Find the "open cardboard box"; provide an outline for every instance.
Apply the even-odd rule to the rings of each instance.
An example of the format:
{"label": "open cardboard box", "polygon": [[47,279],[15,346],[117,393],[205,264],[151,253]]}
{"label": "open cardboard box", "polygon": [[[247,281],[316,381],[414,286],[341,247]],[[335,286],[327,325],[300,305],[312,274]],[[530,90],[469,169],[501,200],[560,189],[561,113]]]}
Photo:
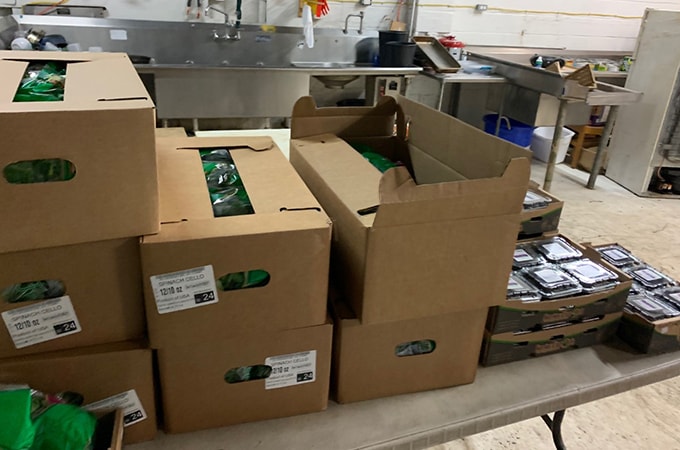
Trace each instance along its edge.
{"label": "open cardboard box", "polygon": [[634,312],[623,311],[624,313],[617,333],[620,338],[637,350],[643,353],[663,353],[673,351],[680,349],[680,317],[675,317],[652,321]]}
{"label": "open cardboard box", "polygon": [[602,316],[599,320],[577,323],[551,329],[522,333],[509,332],[493,334],[486,330],[482,349],[481,364],[485,366],[489,366],[580,348],[591,346],[606,341],[615,335],[623,312],[619,312]]}
{"label": "open cardboard box", "polygon": [[[2,316],[0,334],[0,358],[10,357],[142,338],[145,334],[144,303],[141,282],[141,268],[138,238],[124,238],[0,254],[0,312]],[[8,288],[17,284],[48,280],[61,282],[65,290],[60,297],[43,300],[10,302]]]}
{"label": "open cardboard box", "polygon": [[[281,331],[261,331],[227,339],[216,340],[198,345],[177,345],[157,350],[163,401],[164,421],[164,430],[169,433],[179,433],[320,411],[326,409],[328,402],[333,326],[329,320],[322,325]],[[271,372],[268,377],[239,382],[229,378],[230,373],[249,366],[270,366]]]}
{"label": "open cardboard box", "polygon": [[[517,300],[508,300],[502,305],[490,308],[486,326],[487,330],[493,334],[525,330],[566,321],[577,321],[585,318],[622,312],[632,284],[632,279],[627,275],[605,261],[600,256],[594,249],[575,243],[563,235],[554,235],[562,238],[581,251],[584,257],[590,259],[615,273],[618,277],[619,284],[611,290],[550,300],[542,300],[538,302],[524,302]],[[551,236],[545,236],[540,238],[521,241],[523,243],[546,239]]]}
{"label": "open cardboard box", "polygon": [[[531,153],[513,144],[487,134],[452,117],[403,98],[384,97],[375,107],[317,108],[311,97],[303,97],[295,104],[292,116],[290,160],[334,222],[332,265],[343,292],[361,321],[366,324],[403,320],[477,309],[503,303],[523,200],[528,185]],[[391,169],[382,174],[347,143],[369,145],[377,153],[398,158],[405,166]]]}
{"label": "open cardboard box", "polygon": [[[160,233],[142,237],[141,249],[148,328],[152,347],[162,349],[176,344],[187,345],[190,341],[198,345],[258,331],[265,332],[324,324],[327,314],[327,296],[331,227],[330,220],[270,137],[249,138],[183,138],[157,139],[162,224]],[[254,214],[215,218],[198,148],[229,148],[254,209]],[[271,277],[264,287],[223,291],[217,279],[227,274],[264,269]]]}
{"label": "open cardboard box", "polygon": [[[3,171],[8,165],[22,161],[57,159],[69,161],[75,168],[75,176],[68,181],[21,184],[10,184],[4,176],[0,177],[0,228],[3,238],[0,242],[0,253],[5,252],[134,236],[157,232],[159,227],[156,164],[154,145],[155,107],[126,54],[116,54],[2,51],[0,55],[0,71],[4,75],[0,90],[0,133],[3,137],[0,167]],[[63,61],[68,63],[63,101],[43,102],[13,102],[14,96],[29,64],[35,61]]]}
{"label": "open cardboard box", "polygon": [[47,393],[56,393],[66,391],[74,391],[84,396],[85,403],[84,407],[96,414],[104,414],[114,409],[122,409],[125,429],[124,443],[129,444],[150,440],[155,437],[157,428],[155,408],[153,367],[151,351],[145,348],[143,344],[132,342],[110,344],[8,359],[0,359],[0,384],[11,384],[26,385]]}
{"label": "open cardboard box", "polygon": [[[667,318],[659,320],[653,321],[635,312],[625,309],[617,332],[618,337],[637,350],[643,353],[663,353],[673,351],[680,349],[680,317]],[[587,243],[587,247],[594,250],[598,248],[613,245],[621,245],[617,243],[610,243],[594,245]]]}
{"label": "open cardboard box", "polygon": [[560,218],[564,204],[564,202],[553,195],[541,189],[536,182],[530,180],[528,190],[551,200],[551,201],[545,208],[523,209],[521,216],[519,239],[525,239],[551,232],[558,231]]}
{"label": "open cardboard box", "polygon": [[[337,298],[333,304],[335,327],[332,379],[332,392],[339,404],[471,383],[475,378],[478,362],[478,353],[482,341],[484,320],[486,316],[485,308],[444,315],[377,324],[361,324],[349,307]],[[434,340],[434,350],[426,354],[397,356],[396,350],[398,346],[421,340]]]}

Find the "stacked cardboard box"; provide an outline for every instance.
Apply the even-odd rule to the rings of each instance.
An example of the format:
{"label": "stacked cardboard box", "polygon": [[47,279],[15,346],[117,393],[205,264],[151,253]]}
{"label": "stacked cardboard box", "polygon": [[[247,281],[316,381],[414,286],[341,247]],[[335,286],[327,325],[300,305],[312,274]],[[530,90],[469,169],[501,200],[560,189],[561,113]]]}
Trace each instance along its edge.
{"label": "stacked cardboard box", "polygon": [[[299,100],[293,110],[291,137],[291,162],[333,220],[332,272],[342,300],[333,302],[336,325],[334,360],[334,392],[340,403],[473,382],[488,307],[503,302],[522,205],[529,178],[529,152],[480,131],[453,118],[403,98],[387,97],[373,108],[317,108],[310,96]],[[367,149],[404,165],[380,173],[352,147]]]}
{"label": "stacked cardboard box", "polygon": [[[580,292],[551,299],[541,298],[509,299],[501,305],[490,308],[487,320],[481,359],[483,365],[488,366],[555,353],[571,349],[587,347],[610,339],[616,332],[632,282],[630,277],[602,259],[598,253],[590,248],[582,246],[555,232],[548,232],[537,237],[519,241],[514,261],[520,261],[522,257],[530,258],[526,254],[534,243],[547,243],[547,245],[559,245],[563,242],[581,255],[574,259],[585,258],[608,271],[617,278],[613,281],[614,286],[595,292]],[[558,238],[560,242],[550,244],[552,238]],[[513,271],[513,276],[517,275],[521,270]],[[520,282],[527,279],[520,274]],[[512,283],[512,278],[508,285],[509,290]]]}
{"label": "stacked cardboard box", "polygon": [[[161,233],[143,237],[141,248],[147,317],[151,346],[157,350],[163,401],[165,431],[174,433],[324,410],[327,405],[330,370],[332,323],[328,320],[326,307],[331,231],[330,220],[270,137],[260,138],[158,138]],[[215,218],[199,150],[228,149],[255,213]],[[254,287],[233,289],[220,281],[230,274],[244,274],[252,271],[267,274],[266,281]]]}
{"label": "stacked cardboard box", "polygon": [[[159,228],[154,130],[154,107],[126,54],[80,54],[1,52],[0,65],[4,81],[0,89],[0,132],[4,136],[0,159],[4,179],[0,183],[0,232],[4,238],[0,241],[0,312],[6,329],[0,335],[0,383],[26,383],[44,392],[75,391],[84,393],[86,403],[102,407],[124,407],[127,421],[126,443],[154,438],[156,427],[151,352],[134,343],[110,344],[143,339],[145,330],[138,243],[138,235],[156,232]],[[14,102],[14,96],[27,68],[34,60],[66,63],[66,80],[63,102]],[[19,182],[9,175],[18,166],[26,167],[41,160],[58,160],[72,169],[69,180],[48,182]]]}
{"label": "stacked cardboard box", "polygon": [[557,231],[559,227],[559,223],[564,203],[563,201],[551,194],[541,189],[536,182],[530,181],[523,207],[521,218],[520,228],[518,239],[528,239],[534,237],[541,236],[548,233]]}
{"label": "stacked cardboard box", "polygon": [[625,306],[623,316],[617,333],[620,338],[637,350],[646,353],[662,353],[680,349],[680,283],[676,280],[644,262],[624,247],[616,243],[611,244],[587,245],[600,253],[602,257],[628,274],[633,278],[633,284]]}

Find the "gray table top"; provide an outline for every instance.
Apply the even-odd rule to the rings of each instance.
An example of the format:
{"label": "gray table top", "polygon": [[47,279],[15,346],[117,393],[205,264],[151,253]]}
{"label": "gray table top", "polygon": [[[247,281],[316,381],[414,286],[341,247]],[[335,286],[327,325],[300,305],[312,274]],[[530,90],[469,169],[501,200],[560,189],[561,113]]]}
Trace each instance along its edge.
{"label": "gray table top", "polygon": [[135,450],[202,448],[207,449],[282,449],[286,448],[330,450],[367,449],[420,449],[455,439],[587,402],[680,375],[680,352],[657,355],[636,354],[620,345],[621,349],[603,345],[486,368],[480,368],[475,383],[468,385],[343,405],[332,402],[324,412],[178,435],[161,435],[154,441],[129,447]]}

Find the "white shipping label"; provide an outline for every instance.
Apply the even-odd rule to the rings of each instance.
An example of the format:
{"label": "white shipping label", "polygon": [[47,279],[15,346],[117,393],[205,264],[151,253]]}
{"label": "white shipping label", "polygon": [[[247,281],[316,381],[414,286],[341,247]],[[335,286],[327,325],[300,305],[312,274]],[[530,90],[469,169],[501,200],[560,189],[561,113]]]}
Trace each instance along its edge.
{"label": "white shipping label", "polygon": [[82,330],[69,296],[64,296],[57,298],[43,301],[27,306],[3,312],[2,317],[16,348],[19,349],[76,333]]}
{"label": "white shipping label", "polygon": [[110,32],[110,39],[113,40],[122,40],[124,41],[128,39],[127,36],[127,31],[123,29],[111,29]]}
{"label": "white shipping label", "polygon": [[202,306],[218,302],[217,292],[212,265],[207,265],[202,267],[171,273],[152,276],[150,278],[158,313],[163,314]]}
{"label": "white shipping label", "polygon": [[265,359],[265,364],[273,368],[271,374],[265,381],[265,389],[275,389],[307,383],[314,382],[316,373],[316,350],[299,353],[269,357]]}
{"label": "white shipping label", "polygon": [[93,412],[102,410],[123,409],[124,425],[126,427],[147,419],[147,415],[139,398],[135,390],[133,389],[113,396],[85,406],[84,409]]}

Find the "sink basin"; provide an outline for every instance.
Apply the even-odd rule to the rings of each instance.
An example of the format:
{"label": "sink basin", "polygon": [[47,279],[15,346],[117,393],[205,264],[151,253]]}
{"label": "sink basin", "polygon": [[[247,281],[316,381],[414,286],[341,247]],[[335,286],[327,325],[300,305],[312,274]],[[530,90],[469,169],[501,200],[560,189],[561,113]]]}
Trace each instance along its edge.
{"label": "sink basin", "polygon": [[312,68],[310,69],[319,68],[347,68],[354,67],[354,63],[346,62],[291,62],[291,66],[298,68]]}
{"label": "sink basin", "polygon": [[359,78],[359,75],[315,75],[315,77],[324,84],[326,88],[333,89],[342,89],[347,84]]}

